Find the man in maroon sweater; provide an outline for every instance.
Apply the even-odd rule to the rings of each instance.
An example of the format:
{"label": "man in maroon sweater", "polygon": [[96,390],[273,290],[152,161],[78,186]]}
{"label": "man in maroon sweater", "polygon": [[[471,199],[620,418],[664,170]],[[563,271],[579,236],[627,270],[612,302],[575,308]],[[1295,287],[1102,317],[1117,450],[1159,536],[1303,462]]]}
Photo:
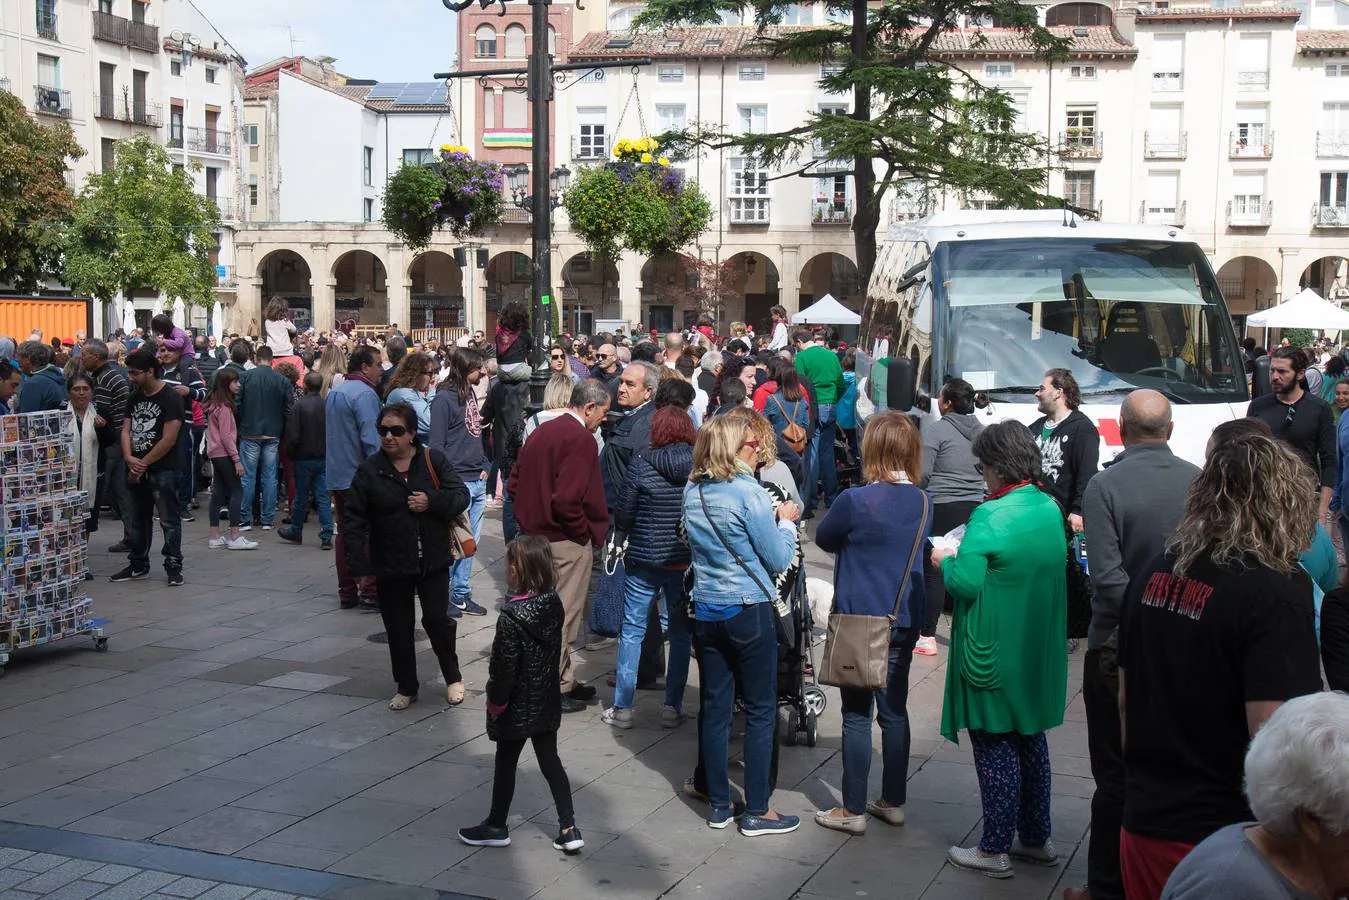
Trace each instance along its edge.
{"label": "man in maroon sweater", "polygon": [[536,428],[521,448],[507,484],[520,532],[549,539],[558,575],[557,590],[565,611],[560,671],[564,713],[584,710],[584,699],[593,695],[593,690],[577,684],[573,674],[570,655],[582,623],[594,547],[602,546],[608,531],[609,520],[594,433],[611,404],[608,389],[596,379],[584,379],[575,386],[568,411]]}

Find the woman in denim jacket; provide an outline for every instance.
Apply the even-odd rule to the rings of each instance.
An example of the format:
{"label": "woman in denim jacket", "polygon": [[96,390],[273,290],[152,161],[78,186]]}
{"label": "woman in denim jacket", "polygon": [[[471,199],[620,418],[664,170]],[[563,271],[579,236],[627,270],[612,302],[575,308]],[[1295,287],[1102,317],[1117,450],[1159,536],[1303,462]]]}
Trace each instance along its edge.
{"label": "woman in denim jacket", "polygon": [[[797,829],[800,820],[769,809],[769,772],[776,718],[777,639],[772,577],[790,565],[795,555],[797,506],[783,503],[775,516],[768,495],[753,477],[759,442],[743,422],[719,417],[705,424],[694,447],[692,481],[684,493],[683,510],[695,574],[692,594],[694,625],[700,648],[700,747],[705,764],[710,804],[707,825],[721,830],[738,818],[740,832],[747,836],[786,833]],[[732,807],[727,762],[733,700],[738,681],[746,709],[744,750],[746,809]]]}

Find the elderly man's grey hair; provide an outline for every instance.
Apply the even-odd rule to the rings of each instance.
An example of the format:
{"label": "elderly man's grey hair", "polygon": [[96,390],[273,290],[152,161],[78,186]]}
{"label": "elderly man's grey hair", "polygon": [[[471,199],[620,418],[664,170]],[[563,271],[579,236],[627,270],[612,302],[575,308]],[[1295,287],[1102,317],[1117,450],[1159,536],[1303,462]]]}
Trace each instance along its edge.
{"label": "elderly man's grey hair", "polygon": [[646,389],[654,393],[659,386],[660,376],[659,368],[652,364],[644,361],[633,361],[627,368],[640,367],[643,371],[644,385]]}
{"label": "elderly man's grey hair", "polygon": [[51,363],[54,350],[48,345],[39,340],[28,340],[19,345],[18,352],[19,359],[27,359],[36,367],[41,368]]}
{"label": "elderly man's grey hair", "polygon": [[17,344],[14,338],[6,335],[0,335],[0,357],[7,360],[16,358],[16,354]]}
{"label": "elderly man's grey hair", "polygon": [[1349,832],[1349,694],[1322,691],[1293,699],[1283,704],[1256,733],[1245,758],[1245,790],[1255,817],[1270,833],[1288,838],[1299,834],[1298,812],[1307,814],[1335,836]]}
{"label": "elderly man's grey hair", "polygon": [[722,351],[714,350],[708,350],[702,356],[700,362],[700,367],[705,371],[711,374],[715,374],[715,369],[724,363]]}
{"label": "elderly man's grey hair", "polygon": [[109,359],[110,353],[108,345],[100,339],[94,338],[90,338],[85,340],[83,347],[91,352],[101,360],[105,360]]}

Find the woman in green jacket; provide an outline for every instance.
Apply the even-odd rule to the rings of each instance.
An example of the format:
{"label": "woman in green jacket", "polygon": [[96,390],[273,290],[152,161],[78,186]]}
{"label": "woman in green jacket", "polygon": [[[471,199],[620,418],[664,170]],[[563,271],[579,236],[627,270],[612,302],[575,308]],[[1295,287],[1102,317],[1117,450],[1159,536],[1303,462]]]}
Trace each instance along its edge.
{"label": "woman in green jacket", "polygon": [[1037,447],[1023,425],[1009,421],[986,427],[971,445],[989,496],[972,514],[957,553],[943,548],[932,550],[932,565],[941,570],[954,610],[942,723],[942,735],[955,742],[960,729],[969,730],[979,780],[984,819],[984,832],[977,848],[950,847],[949,861],[999,879],[1013,875],[1009,855],[1039,865],[1054,865],[1058,858],[1050,839],[1050,761],[1045,731],[1062,723],[1066,696],[1066,544],[1062,512],[1056,501],[1034,484],[1042,468]]}

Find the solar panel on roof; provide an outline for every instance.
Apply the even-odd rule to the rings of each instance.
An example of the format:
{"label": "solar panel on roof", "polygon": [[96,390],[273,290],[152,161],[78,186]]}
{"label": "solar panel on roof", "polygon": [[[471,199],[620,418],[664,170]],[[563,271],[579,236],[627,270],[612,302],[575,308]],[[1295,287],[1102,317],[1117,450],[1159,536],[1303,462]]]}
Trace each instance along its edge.
{"label": "solar panel on roof", "polygon": [[406,83],[377,83],[370,91],[367,95],[367,99],[392,99],[398,96],[408,84]]}
{"label": "solar panel on roof", "polygon": [[447,86],[443,84],[438,84],[431,97],[430,103],[443,104],[448,102],[449,96],[449,91]]}

